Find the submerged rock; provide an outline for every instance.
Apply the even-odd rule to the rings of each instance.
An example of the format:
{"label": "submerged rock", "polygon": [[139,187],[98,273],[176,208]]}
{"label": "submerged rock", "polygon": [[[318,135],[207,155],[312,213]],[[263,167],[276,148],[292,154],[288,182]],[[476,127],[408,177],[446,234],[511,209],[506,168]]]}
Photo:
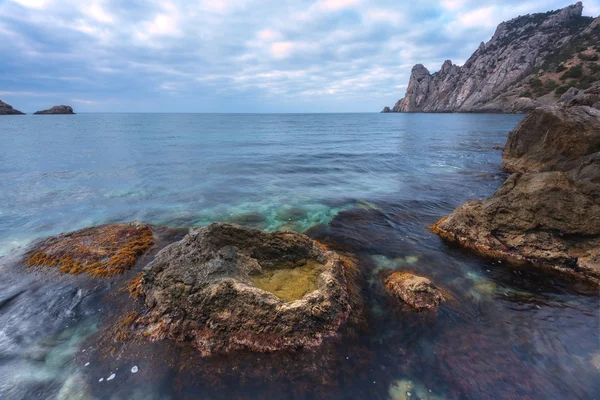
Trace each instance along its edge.
{"label": "submerged rock", "polygon": [[152,230],[148,225],[137,222],[131,223],[101,225],[63,234],[45,239],[35,245],[26,255],[25,262],[28,267],[56,267],[60,272],[74,274],[86,273],[93,276],[102,277],[116,275],[128,270],[136,263],[137,259],[153,245],[154,239]]}
{"label": "submerged rock", "polygon": [[49,109],[35,112],[34,115],[56,115],[63,114],[70,115],[75,114],[72,107],[70,106],[62,105],[58,105],[60,106],[54,106]]}
{"label": "submerged rock", "polygon": [[385,287],[390,292],[412,307],[420,311],[425,310],[432,310],[437,308],[443,300],[442,293],[432,283],[429,279],[412,274],[408,272],[403,271],[393,273],[385,279]]}
{"label": "submerged rock", "polygon": [[168,338],[181,341],[189,340],[205,355],[239,349],[267,352],[291,348],[319,346],[325,338],[337,336],[338,331],[356,310],[360,300],[357,293],[354,264],[305,236],[292,232],[266,232],[231,224],[215,223],[203,228],[192,229],[184,239],[167,247],[158,254],[153,262],[144,268],[142,282],[149,310],[146,336],[156,339]]}
{"label": "submerged rock", "polygon": [[23,115],[25,114],[20,111],[15,109],[10,105],[0,100],[0,115]]}

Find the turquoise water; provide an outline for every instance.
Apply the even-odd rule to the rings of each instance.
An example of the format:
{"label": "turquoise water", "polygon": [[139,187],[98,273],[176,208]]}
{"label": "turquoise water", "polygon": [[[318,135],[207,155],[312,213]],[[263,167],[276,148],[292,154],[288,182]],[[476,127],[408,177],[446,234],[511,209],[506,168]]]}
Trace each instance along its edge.
{"label": "turquoise water", "polygon": [[[308,390],[289,377],[274,381],[255,379],[254,384],[243,384],[231,370],[228,383],[215,389],[205,378],[190,377],[175,367],[149,362],[148,357],[120,355],[91,369],[84,366],[83,349],[94,350],[94,336],[109,312],[101,295],[77,295],[78,281],[32,281],[30,276],[13,272],[0,285],[0,355],[0,398],[52,398],[62,393],[63,398],[272,398],[406,398],[454,398],[591,398],[600,396],[600,361],[598,295],[555,278],[543,280],[537,274],[475,257],[447,246],[425,228],[467,200],[490,196],[506,177],[500,172],[501,153],[492,147],[505,144],[507,134],[523,117],[514,115],[338,114],[249,115],[237,114],[81,114],[73,116],[25,116],[0,118],[0,256],[0,268],[16,258],[32,240],[101,223],[136,220],[179,229],[217,221],[236,222],[267,230],[292,229],[326,241],[332,241],[358,254],[366,281],[364,290],[370,316],[370,330],[359,337],[360,354],[369,354],[350,367],[341,352],[336,368],[352,376],[337,376],[338,385],[328,386],[311,379]],[[457,299],[443,306],[434,320],[394,311],[381,292],[378,270],[406,268],[429,277]],[[128,369],[132,363],[140,364],[139,374],[119,373],[112,383],[97,381],[118,367]],[[294,357],[269,361],[279,368],[293,370]],[[49,321],[60,321],[40,328],[36,312]],[[29,354],[42,345],[43,362]],[[257,361],[245,355],[244,367]],[[63,301],[51,301],[59,292]],[[16,293],[15,300],[3,301]]]}

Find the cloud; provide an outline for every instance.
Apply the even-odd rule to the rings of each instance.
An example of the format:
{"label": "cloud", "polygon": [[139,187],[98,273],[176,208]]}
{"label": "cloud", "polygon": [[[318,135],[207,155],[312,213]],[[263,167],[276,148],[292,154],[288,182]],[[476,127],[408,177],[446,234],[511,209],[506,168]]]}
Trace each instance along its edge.
{"label": "cloud", "polygon": [[[37,109],[40,102],[56,104],[74,102],[80,111],[336,111],[376,111],[403,96],[412,65],[422,63],[435,72],[445,59],[466,60],[481,41],[488,41],[499,22],[526,13],[560,8],[568,5],[569,1],[548,0],[544,5],[532,0],[492,0],[484,2],[472,0],[445,0],[422,2],[399,2],[395,0],[201,0],[193,2],[182,0],[148,0],[142,1],[102,0],[0,0],[0,49],[3,72],[0,76],[0,94],[18,109]],[[586,1],[586,13],[599,11],[599,0]]]}
{"label": "cloud", "polygon": [[81,99],[71,99],[72,102],[84,104],[90,105],[98,103],[96,101]]}

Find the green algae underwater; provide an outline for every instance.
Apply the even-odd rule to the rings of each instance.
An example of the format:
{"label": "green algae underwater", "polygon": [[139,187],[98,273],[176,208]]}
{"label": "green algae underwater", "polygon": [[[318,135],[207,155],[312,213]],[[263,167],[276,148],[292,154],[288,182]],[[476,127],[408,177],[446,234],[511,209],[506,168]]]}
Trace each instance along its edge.
{"label": "green algae underwater", "polygon": [[[407,399],[547,399],[600,397],[599,294],[593,289],[548,273],[479,258],[447,245],[425,228],[466,200],[490,196],[503,181],[498,147],[521,117],[512,115],[181,115],[85,114],[43,121],[32,118],[0,120],[2,138],[0,178],[0,269],[0,398],[119,399],[250,399],[254,398]],[[327,342],[317,349],[258,354],[246,352],[203,358],[187,342],[128,340],[127,317],[143,311],[143,298],[131,298],[127,289],[158,250],[182,237],[189,226],[202,226],[215,221],[232,222],[270,231],[285,229],[304,233],[334,250],[353,255],[360,269],[366,320],[364,326],[348,326],[339,340]],[[167,228],[160,232],[148,255],[123,274],[102,278],[25,271],[17,262],[31,242],[43,237],[100,224],[135,220]],[[436,313],[415,313],[386,296],[381,276],[395,270],[407,270],[429,278],[447,293],[447,299]],[[311,290],[319,265],[302,270],[282,268],[257,278],[268,289],[292,300]]]}

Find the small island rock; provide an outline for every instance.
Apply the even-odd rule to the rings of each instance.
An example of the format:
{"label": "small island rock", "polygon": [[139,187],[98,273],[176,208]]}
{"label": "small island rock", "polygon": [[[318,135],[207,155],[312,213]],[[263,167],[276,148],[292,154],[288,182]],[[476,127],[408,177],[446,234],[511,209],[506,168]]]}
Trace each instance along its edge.
{"label": "small island rock", "polygon": [[0,115],[24,115],[24,113],[20,111],[15,109],[10,105],[0,100]]}
{"label": "small island rock", "polygon": [[72,107],[64,105],[61,105],[57,106],[53,106],[52,108],[35,112],[34,115],[70,115],[75,114],[72,108]]}
{"label": "small island rock", "polygon": [[204,355],[241,349],[264,352],[318,346],[327,338],[336,337],[341,327],[356,313],[359,299],[354,282],[354,264],[304,235],[288,231],[268,232],[231,224],[215,223],[206,227],[193,229],[182,240],[167,247],[157,254],[155,260],[143,269],[142,284],[149,312],[146,318],[147,328],[143,336],[155,339],[169,338],[180,341],[189,340]]}

